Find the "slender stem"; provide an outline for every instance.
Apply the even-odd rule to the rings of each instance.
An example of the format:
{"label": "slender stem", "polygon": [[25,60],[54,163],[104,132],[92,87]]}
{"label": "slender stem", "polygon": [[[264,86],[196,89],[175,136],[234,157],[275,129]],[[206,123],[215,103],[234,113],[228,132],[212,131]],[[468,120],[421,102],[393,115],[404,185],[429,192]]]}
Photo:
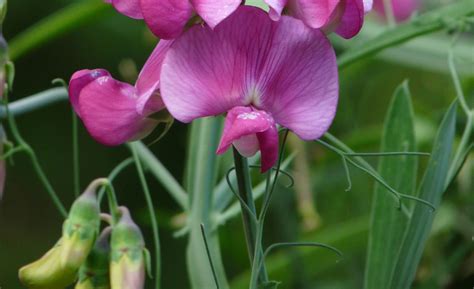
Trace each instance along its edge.
{"label": "slender stem", "polygon": [[[261,237],[258,232],[258,228],[259,222],[256,223],[250,214],[245,208],[245,206],[249,209],[256,215],[256,211],[255,204],[253,199],[251,183],[247,159],[241,156],[239,152],[233,147],[233,152],[238,188],[238,192],[241,198],[240,198],[245,204],[241,204],[242,208],[242,215],[244,230],[248,252],[251,264],[255,264],[256,260],[260,260],[264,253],[261,250],[257,251],[258,245],[261,241]],[[256,278],[262,283],[268,281],[268,277],[264,266],[259,271]],[[258,255],[258,258],[254,257]]]}
{"label": "slender stem", "polygon": [[10,129],[14,138],[18,142],[18,146],[23,148],[26,153],[29,157],[33,165],[33,168],[42,183],[59,212],[65,219],[67,216],[67,211],[62,203],[48,179],[41,166],[34,151],[31,147],[22,137],[19,131],[14,118],[12,114],[8,111],[8,104],[4,107],[6,107],[6,113]]}
{"label": "slender stem", "polygon": [[[115,179],[119,173],[120,173],[127,167],[133,163],[134,163],[134,160],[131,158],[127,158],[116,166],[111,172],[108,177],[109,182],[112,184]],[[98,198],[99,202],[100,203],[102,199],[105,192],[105,188],[103,187],[99,192]]]}
{"label": "slender stem", "polygon": [[80,193],[80,175],[79,154],[78,132],[78,120],[76,115],[75,114],[74,110],[72,110],[72,136],[73,158],[73,164],[74,186],[74,192],[76,197],[78,197]]}
{"label": "slender stem", "polygon": [[161,281],[161,253],[159,233],[157,219],[155,212],[153,203],[149,189],[147,183],[143,169],[141,161],[137,152],[136,145],[134,142],[130,146],[135,163],[136,167],[143,190],[148,208],[150,216],[153,234],[155,253],[156,257],[155,268],[155,289],[159,289]]}
{"label": "slender stem", "polygon": [[[133,145],[141,161],[151,173],[157,179],[180,206],[185,211],[189,206],[188,194],[186,192],[175,178],[171,174],[167,169],[151,151],[141,142],[135,142]],[[132,144],[128,144],[129,148],[131,148]]]}
{"label": "slender stem", "polygon": [[[49,89],[27,97],[22,98],[8,104],[8,109],[11,114],[16,117],[39,109],[45,107],[49,106],[58,102],[68,100],[68,93],[66,89],[61,87],[62,88],[55,88]],[[7,119],[7,110],[6,106],[0,106],[0,119]]]}
{"label": "slender stem", "polygon": [[107,197],[109,206],[109,210],[112,217],[112,224],[116,224],[119,220],[120,216],[120,212],[116,195],[114,188],[110,180],[107,180],[103,187],[107,193]]}
{"label": "slender stem", "polygon": [[466,150],[469,146],[469,142],[474,128],[474,124],[473,117],[474,119],[474,114],[470,113],[468,116],[465,128],[460,142],[452,162],[451,161],[451,166],[448,173],[447,184],[449,185],[459,170],[462,164],[463,160]]}

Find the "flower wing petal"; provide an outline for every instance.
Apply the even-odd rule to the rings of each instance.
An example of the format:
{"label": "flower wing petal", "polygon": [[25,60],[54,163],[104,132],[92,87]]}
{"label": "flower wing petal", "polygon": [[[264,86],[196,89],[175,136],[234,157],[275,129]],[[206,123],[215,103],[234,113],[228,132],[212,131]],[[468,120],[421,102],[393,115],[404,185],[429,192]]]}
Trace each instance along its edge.
{"label": "flower wing petal", "polygon": [[238,8],[242,1],[240,0],[191,0],[192,5],[196,11],[204,20],[211,28],[213,28],[235,11]]}
{"label": "flower wing petal", "polygon": [[193,8],[189,1],[185,0],[139,0],[140,2],[144,19],[152,32],[158,37],[164,39],[171,39],[175,38],[181,34],[186,24],[193,15]]}
{"label": "flower wing petal", "polygon": [[132,86],[128,84],[120,82],[108,76],[104,76],[90,83],[83,88],[78,99],[78,105],[82,121],[89,132],[96,140],[103,144],[112,146],[139,139],[144,137],[150,133],[157,124],[157,121],[145,117],[139,114],[136,109],[136,89]]}
{"label": "flower wing petal", "polygon": [[147,115],[151,112],[159,111],[165,106],[159,94],[161,68],[164,57],[172,42],[168,40],[161,40],[156,47],[144,65],[137,80],[135,87],[136,87],[138,96],[137,110],[139,114]]}

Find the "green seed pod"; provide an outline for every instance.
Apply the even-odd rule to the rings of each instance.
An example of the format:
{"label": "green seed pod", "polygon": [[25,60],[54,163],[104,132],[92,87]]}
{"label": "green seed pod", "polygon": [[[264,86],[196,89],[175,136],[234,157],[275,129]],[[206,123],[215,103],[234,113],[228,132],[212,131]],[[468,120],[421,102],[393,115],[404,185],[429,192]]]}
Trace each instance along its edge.
{"label": "green seed pod", "polygon": [[77,272],[91,251],[98,233],[100,222],[100,210],[96,195],[96,191],[99,186],[103,184],[104,180],[100,179],[93,182],[87,189],[73,204],[68,217],[63,225],[63,234],[60,240],[50,251],[37,261],[20,269],[19,274],[19,278],[24,285],[31,289],[59,289],[64,288],[73,283],[77,278]]}
{"label": "green seed pod", "polygon": [[94,247],[83,266],[79,269],[79,280],[74,289],[110,289],[109,274],[110,250],[109,240],[111,232],[111,227],[108,227],[103,230]]}
{"label": "green seed pod", "polygon": [[119,222],[113,227],[111,242],[111,263],[110,267],[111,279],[111,289],[140,289],[144,288],[145,276],[145,248],[143,236],[139,228],[133,221],[127,208],[121,207],[121,212],[122,214]]}
{"label": "green seed pod", "polygon": [[21,268],[19,271],[19,278],[24,285],[30,289],[62,289],[73,283],[76,278],[76,270],[69,268],[64,268],[61,263],[62,238],[53,248],[37,261]]}

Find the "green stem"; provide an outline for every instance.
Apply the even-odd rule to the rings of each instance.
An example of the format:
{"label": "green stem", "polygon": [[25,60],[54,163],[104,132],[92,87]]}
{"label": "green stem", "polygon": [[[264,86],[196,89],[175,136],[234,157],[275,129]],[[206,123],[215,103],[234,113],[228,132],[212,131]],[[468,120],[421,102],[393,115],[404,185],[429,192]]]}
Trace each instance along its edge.
{"label": "green stem", "polygon": [[[39,109],[68,99],[68,91],[64,88],[52,88],[27,97],[22,98],[8,104],[8,112],[17,117]],[[0,119],[7,119],[7,106],[0,106]]]}
{"label": "green stem", "polygon": [[78,119],[73,109],[72,112],[72,136],[73,158],[73,165],[74,187],[74,192],[76,197],[78,197],[80,193],[80,176],[79,155],[78,130]]}
{"label": "green stem", "polygon": [[84,25],[89,24],[105,15],[107,11],[111,11],[110,7],[102,1],[94,0],[85,0],[74,3],[42,20],[17,36],[10,41],[9,46],[9,51],[11,60],[16,60],[37,48],[67,33]]}
{"label": "green stem", "polygon": [[[118,164],[111,172],[108,176],[107,180],[108,179],[111,185],[115,179],[125,168],[134,163],[133,159],[132,158],[128,158]],[[101,202],[105,193],[105,188],[103,187],[99,192],[98,198],[99,202],[100,204]]]}
{"label": "green stem", "polygon": [[67,217],[67,211],[62,203],[48,179],[41,166],[34,151],[31,147],[22,137],[18,129],[13,115],[9,112],[8,105],[5,105],[6,113],[10,129],[14,138],[18,144],[18,147],[22,147],[32,162],[33,168],[49,195],[51,199],[62,216],[65,218]]}
{"label": "green stem", "polygon": [[[262,236],[262,230],[259,230],[260,222],[254,222],[250,213],[245,209],[243,204],[241,204],[242,208],[242,218],[248,253],[253,269],[258,264],[263,256],[263,252],[260,247]],[[233,147],[233,152],[238,188],[238,192],[242,200],[249,209],[257,216],[255,205],[253,198],[252,189],[247,159],[240,155],[240,153]],[[268,277],[264,265],[262,269],[257,271],[257,274],[253,275],[254,282],[263,283],[268,281]]]}
{"label": "green stem", "polygon": [[155,254],[156,255],[155,270],[155,277],[154,275],[155,283],[155,289],[159,289],[161,282],[161,253],[159,233],[157,219],[153,203],[149,189],[147,183],[143,169],[140,158],[137,152],[136,143],[133,143],[128,146],[131,148],[132,153],[136,166],[136,167],[143,190],[148,208],[150,216],[153,234]]}
{"label": "green stem", "polygon": [[114,188],[110,180],[108,179],[103,185],[103,187],[107,193],[107,197],[109,206],[109,210],[112,217],[112,224],[116,224],[119,221],[120,217],[120,212],[116,195]]}

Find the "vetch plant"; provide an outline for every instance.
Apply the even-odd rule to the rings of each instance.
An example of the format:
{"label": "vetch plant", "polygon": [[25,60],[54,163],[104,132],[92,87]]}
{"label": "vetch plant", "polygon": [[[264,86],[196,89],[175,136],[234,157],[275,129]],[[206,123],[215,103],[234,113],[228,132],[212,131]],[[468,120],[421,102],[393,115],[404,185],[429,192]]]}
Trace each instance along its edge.
{"label": "vetch plant", "polygon": [[[64,219],[61,237],[51,249],[38,260],[19,269],[19,280],[29,289],[89,288],[182,288],[209,289],[316,288],[320,287],[409,289],[416,284],[423,288],[440,283],[435,273],[428,279],[416,269],[428,270],[422,258],[426,244],[436,238],[439,231],[435,216],[446,212],[444,193],[457,185],[470,164],[474,111],[457,70],[455,46],[473,22],[474,10],[473,0],[464,0],[412,18],[402,25],[394,22],[408,19],[416,7],[402,2],[376,1],[373,8],[384,15],[390,24],[385,33],[370,36],[368,41],[349,40],[341,53],[341,38],[330,36],[333,32],[346,40],[365,33],[363,26],[373,1],[351,0],[312,1],[306,0],[225,1],[205,0],[86,0],[63,10],[9,43],[0,40],[0,81],[4,87],[0,115],[9,137],[7,142],[3,129],[0,139],[0,186],[5,180],[5,165],[14,164],[14,156],[25,153],[49,196]],[[17,58],[59,35],[93,19],[111,8],[130,18],[144,20],[147,29],[160,39],[141,69],[134,85],[117,80],[107,69],[82,69],[69,76],[69,83],[56,79],[62,86],[24,99],[12,101],[15,71],[8,55]],[[419,36],[446,29],[453,44],[445,56],[456,96],[444,115],[437,132],[427,136],[425,143],[418,141],[420,123],[410,89],[418,83],[405,81],[396,89],[388,108],[383,126],[374,126],[377,132],[369,144],[353,142],[358,137],[363,138],[367,127],[355,130],[356,137],[348,137],[359,124],[355,116],[362,105],[368,115],[375,115],[384,102],[372,99],[364,106],[363,90],[377,90],[377,97],[386,99],[380,87],[366,85],[379,82],[381,76],[358,69],[355,74],[342,69],[353,63],[370,66],[360,60]],[[19,131],[15,118],[68,98],[72,112],[72,166],[74,202],[68,211],[64,194],[57,193],[40,163],[36,152]],[[95,179],[81,194],[81,160],[87,157],[79,146],[80,130],[79,118],[91,137],[105,146],[125,146],[130,154],[104,178]],[[299,221],[293,214],[292,189],[295,179],[288,171],[295,161],[308,163],[297,166],[307,171],[297,181],[309,183],[303,188],[322,191],[317,196],[323,227],[306,235],[299,234]],[[337,220],[361,215],[354,204],[363,204],[362,212],[369,212],[368,181],[376,183],[370,213],[342,224],[324,223],[333,214]],[[131,179],[140,184],[147,210],[139,210],[137,189],[122,184]],[[153,176],[176,204],[176,208],[164,208],[169,200],[150,183]],[[353,271],[365,276],[362,280],[345,280],[343,271]],[[285,146],[290,133],[304,141],[301,146]],[[182,239],[187,246],[175,253],[178,244],[169,242],[171,235]],[[185,127],[189,129],[187,144],[175,136]],[[177,258],[185,257],[186,269],[176,270]],[[464,131],[457,142],[455,123],[464,125]],[[377,146],[381,138],[380,152],[358,152],[350,147],[368,151]],[[354,256],[366,251],[365,267]],[[184,168],[184,179],[174,176],[176,167]],[[229,220],[241,215],[243,229]],[[293,158],[301,148],[309,159]],[[165,128],[157,138],[152,135],[161,123]],[[0,1],[0,21],[5,13],[5,1]],[[7,194],[3,202],[8,205],[15,194]],[[384,64],[378,68],[389,75],[391,69]],[[350,146],[334,135],[343,133]],[[425,168],[422,179],[417,177],[419,166]],[[340,274],[335,277],[327,269],[332,266]],[[454,252],[468,262],[469,254]],[[387,86],[394,81],[388,76],[382,86]],[[189,126],[180,124],[171,128],[174,119]],[[244,246],[249,257],[240,257]],[[366,180],[350,168],[366,174]],[[124,175],[132,167],[136,174]],[[168,157],[176,163],[167,167]],[[288,254],[286,249],[302,249]],[[459,233],[453,242],[464,237]],[[373,162],[380,159],[376,170]],[[338,279],[338,284],[325,280]]]}

